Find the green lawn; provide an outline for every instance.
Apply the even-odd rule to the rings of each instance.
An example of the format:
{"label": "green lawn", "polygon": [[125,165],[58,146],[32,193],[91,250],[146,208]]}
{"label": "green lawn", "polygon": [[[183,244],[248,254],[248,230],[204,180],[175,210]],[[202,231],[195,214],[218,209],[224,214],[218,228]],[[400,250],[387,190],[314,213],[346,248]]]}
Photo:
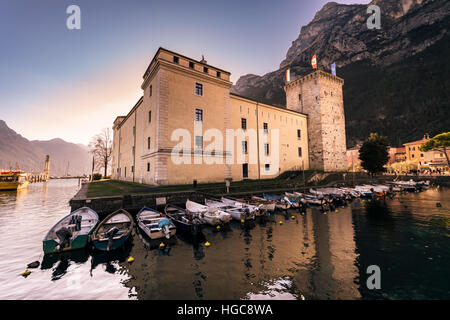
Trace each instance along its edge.
{"label": "green lawn", "polygon": [[[87,194],[87,198],[107,196],[118,196],[130,194],[148,193],[171,192],[195,190],[200,191],[209,191],[217,189],[221,192],[225,190],[225,182],[216,183],[200,184],[194,189],[193,184],[185,185],[156,186],[114,180],[102,180],[98,181],[94,181],[89,183]],[[284,181],[295,181],[299,182],[303,181],[302,175],[292,176],[290,180],[287,180],[288,175],[286,173],[275,179],[252,180],[236,181],[231,183],[231,188],[235,187],[248,186],[249,191],[257,190],[263,187],[267,188],[271,185],[278,184]],[[305,172],[306,179],[313,173],[311,172]]]}

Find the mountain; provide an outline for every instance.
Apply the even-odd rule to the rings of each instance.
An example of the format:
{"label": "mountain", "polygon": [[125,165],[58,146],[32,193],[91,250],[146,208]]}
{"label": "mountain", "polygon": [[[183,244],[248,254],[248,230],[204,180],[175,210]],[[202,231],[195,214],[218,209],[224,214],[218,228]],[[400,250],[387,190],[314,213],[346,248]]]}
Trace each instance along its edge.
{"label": "mountain", "polygon": [[0,168],[6,169],[15,168],[17,164],[20,169],[29,172],[41,172],[44,166],[45,156],[50,154],[50,175],[64,176],[67,172],[71,175],[77,175],[88,174],[90,170],[92,158],[86,146],[67,142],[61,139],[54,139],[47,141],[37,141],[39,140],[30,141],[14,131],[2,120],[0,120]]}
{"label": "mountain", "polygon": [[397,145],[422,138],[425,132],[432,135],[448,130],[450,126],[449,90],[450,86],[450,19],[450,0],[375,0],[370,3],[379,6],[381,10],[381,29],[367,29],[367,19],[371,16],[367,12],[368,5],[345,5],[334,2],[327,3],[307,26],[302,27],[299,36],[292,44],[280,65],[279,69],[262,76],[250,74],[241,77],[232,88],[232,92],[278,106],[285,106],[284,75],[286,69],[291,68],[291,79],[305,75],[312,71],[310,63],[312,55],[317,54],[319,69],[330,72],[330,64],[336,62],[337,75],[344,79],[344,100],[346,123],[347,146],[351,147],[362,141],[373,131],[389,137],[391,145]]}

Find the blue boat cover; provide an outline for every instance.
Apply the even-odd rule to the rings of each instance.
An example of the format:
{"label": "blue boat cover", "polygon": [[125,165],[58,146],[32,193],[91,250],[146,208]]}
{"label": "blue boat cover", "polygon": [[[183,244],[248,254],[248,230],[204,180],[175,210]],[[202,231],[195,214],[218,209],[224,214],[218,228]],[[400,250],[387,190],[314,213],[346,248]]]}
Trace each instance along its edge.
{"label": "blue boat cover", "polygon": [[163,228],[165,226],[169,226],[170,224],[170,220],[167,218],[163,218],[159,220],[158,225],[159,228]]}

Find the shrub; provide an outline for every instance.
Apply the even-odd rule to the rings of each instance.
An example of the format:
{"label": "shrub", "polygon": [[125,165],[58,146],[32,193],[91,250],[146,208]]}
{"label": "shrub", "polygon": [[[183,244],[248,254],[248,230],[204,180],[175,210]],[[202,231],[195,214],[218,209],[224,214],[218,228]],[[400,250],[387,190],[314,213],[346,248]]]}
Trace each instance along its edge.
{"label": "shrub", "polygon": [[93,181],[98,180],[100,180],[102,178],[102,174],[98,173],[94,173],[96,174],[93,174],[93,179],[92,179]]}

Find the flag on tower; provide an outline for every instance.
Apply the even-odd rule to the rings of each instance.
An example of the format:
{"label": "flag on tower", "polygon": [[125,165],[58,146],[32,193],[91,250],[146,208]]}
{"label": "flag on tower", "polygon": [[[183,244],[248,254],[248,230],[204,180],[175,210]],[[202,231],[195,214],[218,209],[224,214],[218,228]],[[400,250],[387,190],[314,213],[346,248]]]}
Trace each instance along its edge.
{"label": "flag on tower", "polygon": [[290,82],[290,69],[287,69],[286,72],[286,82]]}
{"label": "flag on tower", "polygon": [[336,76],[336,66],[334,62],[332,65],[331,63],[331,67],[332,75]]}
{"label": "flag on tower", "polygon": [[316,54],[314,54],[311,61],[312,67],[313,69],[317,69],[317,59]]}

